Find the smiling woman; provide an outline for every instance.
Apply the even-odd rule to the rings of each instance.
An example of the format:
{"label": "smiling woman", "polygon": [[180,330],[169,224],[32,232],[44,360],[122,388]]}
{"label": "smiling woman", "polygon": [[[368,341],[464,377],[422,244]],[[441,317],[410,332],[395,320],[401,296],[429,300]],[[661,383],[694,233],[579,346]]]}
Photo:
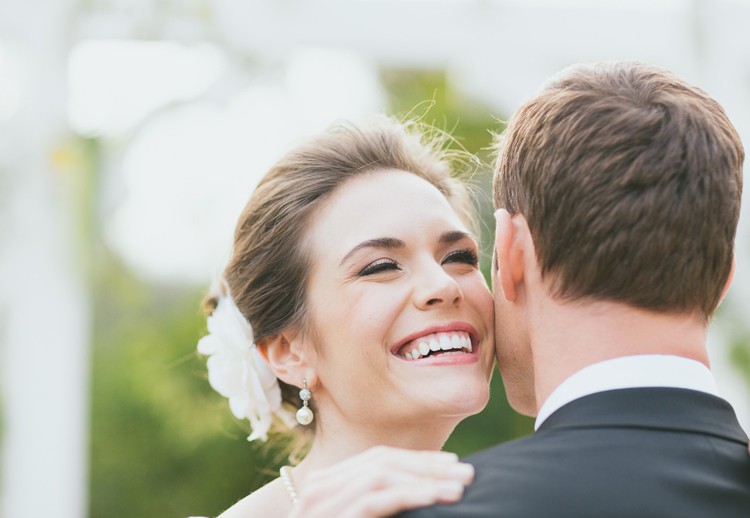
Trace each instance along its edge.
{"label": "smiling woman", "polygon": [[[285,516],[309,504],[317,488],[356,468],[358,484],[343,484],[337,498],[330,499],[324,514],[337,515],[346,507],[358,516],[383,515],[402,509],[456,500],[471,477],[471,468],[457,463],[455,456],[438,451],[460,420],[482,410],[487,402],[494,354],[492,297],[478,268],[478,245],[472,231],[466,187],[453,177],[442,141],[426,138],[415,125],[380,119],[363,126],[344,124],[288,153],[267,173],[249,201],[236,228],[234,252],[217,295],[208,299],[210,335],[202,340],[200,348],[209,357],[209,378],[213,387],[228,397],[235,416],[250,419],[254,440],[279,430],[304,434],[310,441],[309,453],[293,468],[283,469],[280,477],[233,506],[223,516]],[[388,448],[361,453],[378,444],[413,451],[398,451]],[[293,410],[301,426],[291,427]]]}

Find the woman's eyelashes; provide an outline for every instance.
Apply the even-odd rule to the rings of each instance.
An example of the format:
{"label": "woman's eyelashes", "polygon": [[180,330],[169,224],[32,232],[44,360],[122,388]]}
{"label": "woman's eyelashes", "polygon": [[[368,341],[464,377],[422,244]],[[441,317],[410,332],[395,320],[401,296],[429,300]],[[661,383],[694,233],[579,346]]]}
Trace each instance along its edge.
{"label": "woman's eyelashes", "polygon": [[468,248],[466,249],[458,250],[450,252],[447,256],[443,259],[442,264],[451,263],[462,263],[467,264],[473,266],[478,266],[479,262],[477,252],[472,249]]}
{"label": "woman's eyelashes", "polygon": [[[466,249],[450,251],[441,261],[442,265],[454,263],[466,264],[476,268],[479,262],[477,253],[472,249],[468,248]],[[357,273],[359,277],[374,275],[382,272],[400,270],[401,268],[398,262],[392,259],[382,258],[368,264]]]}
{"label": "woman's eyelashes", "polygon": [[357,275],[360,276],[367,276],[386,271],[399,269],[399,266],[397,262],[391,259],[384,259],[379,259],[369,264],[359,271]]}

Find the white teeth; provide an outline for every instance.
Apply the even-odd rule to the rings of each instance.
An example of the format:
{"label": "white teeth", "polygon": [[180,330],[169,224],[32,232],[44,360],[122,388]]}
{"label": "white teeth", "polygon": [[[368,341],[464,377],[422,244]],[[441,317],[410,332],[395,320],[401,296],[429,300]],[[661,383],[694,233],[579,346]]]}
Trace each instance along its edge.
{"label": "white teeth", "polygon": [[472,348],[471,339],[467,333],[463,332],[448,333],[442,332],[423,337],[419,342],[412,344],[413,348],[401,355],[402,358],[410,360],[417,360],[428,355],[432,351],[450,351],[443,354],[460,354],[465,351],[472,352]]}

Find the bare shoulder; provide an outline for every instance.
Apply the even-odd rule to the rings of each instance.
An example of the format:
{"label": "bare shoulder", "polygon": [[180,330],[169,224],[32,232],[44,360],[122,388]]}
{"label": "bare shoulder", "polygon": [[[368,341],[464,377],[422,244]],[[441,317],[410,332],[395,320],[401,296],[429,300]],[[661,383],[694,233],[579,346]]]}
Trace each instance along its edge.
{"label": "bare shoulder", "polygon": [[271,518],[288,516],[292,510],[292,505],[281,480],[277,478],[244,498],[222,513],[218,518],[244,518],[257,517],[261,516]]}

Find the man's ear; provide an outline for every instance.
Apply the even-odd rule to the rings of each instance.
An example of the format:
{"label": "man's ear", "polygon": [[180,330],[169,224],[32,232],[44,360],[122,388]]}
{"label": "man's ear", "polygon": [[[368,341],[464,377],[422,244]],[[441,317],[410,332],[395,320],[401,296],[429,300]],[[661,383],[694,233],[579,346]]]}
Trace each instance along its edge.
{"label": "man's ear", "polygon": [[497,271],[495,275],[504,297],[509,301],[515,301],[517,297],[519,288],[524,279],[524,255],[523,238],[520,234],[526,228],[523,216],[519,214],[513,216],[505,209],[498,209],[495,213],[496,224],[495,237],[495,259]]}
{"label": "man's ear", "polygon": [[298,333],[283,332],[277,335],[261,340],[257,345],[258,350],[265,359],[276,376],[283,381],[294,386],[302,387],[304,378],[308,383],[311,388],[316,382],[315,373],[310,361],[313,352],[305,347]]}

